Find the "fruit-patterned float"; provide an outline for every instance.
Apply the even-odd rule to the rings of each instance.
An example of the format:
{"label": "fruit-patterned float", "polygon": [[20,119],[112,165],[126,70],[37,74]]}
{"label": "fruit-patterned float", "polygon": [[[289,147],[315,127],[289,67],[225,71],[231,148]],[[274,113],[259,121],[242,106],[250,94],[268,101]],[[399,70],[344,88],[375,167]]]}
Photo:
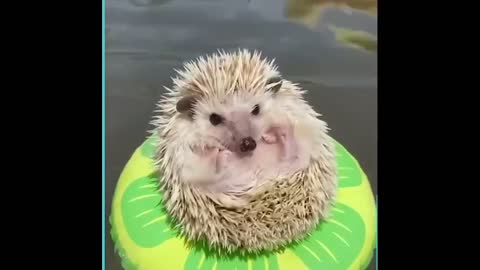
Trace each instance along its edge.
{"label": "fruit-patterned float", "polygon": [[337,198],[330,217],[319,225],[304,241],[290,245],[281,251],[261,253],[255,256],[242,256],[234,254],[227,256],[218,256],[200,246],[190,246],[169,221],[168,215],[162,204],[162,195],[158,188],[159,180],[154,168],[152,158],[154,150],[153,139],[148,139],[135,151],[125,167],[119,179],[112,202],[111,235],[117,252],[121,258],[122,266],[127,270],[158,270],[162,269],[175,270],[251,270],[316,270],[320,269],[331,270],[361,270],[367,267],[374,252],[376,240],[376,211],[375,202],[368,179],[357,161],[340,143],[336,142],[336,151],[339,186]]}

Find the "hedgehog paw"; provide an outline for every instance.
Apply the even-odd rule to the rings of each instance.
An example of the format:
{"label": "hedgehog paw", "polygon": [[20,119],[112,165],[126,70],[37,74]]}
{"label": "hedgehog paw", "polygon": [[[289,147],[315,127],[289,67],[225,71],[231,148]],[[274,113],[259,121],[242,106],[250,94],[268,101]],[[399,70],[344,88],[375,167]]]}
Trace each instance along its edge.
{"label": "hedgehog paw", "polygon": [[285,161],[290,162],[294,161],[297,157],[297,149],[293,133],[293,127],[289,127],[287,128],[281,129],[281,130],[278,134],[278,139],[280,142],[281,147],[283,151],[281,158],[281,161]]}
{"label": "hedgehog paw", "polygon": [[216,151],[218,151],[216,155],[216,171],[217,173],[227,168],[227,167],[231,160],[232,154],[232,152],[228,150],[223,149],[219,149]]}
{"label": "hedgehog paw", "polygon": [[263,142],[264,141],[268,144],[273,144],[277,143],[280,139],[281,136],[284,135],[282,128],[276,127],[272,127],[274,128],[270,128],[265,134],[262,135]]}
{"label": "hedgehog paw", "polygon": [[273,144],[277,142],[277,138],[274,134],[268,133],[267,133],[263,135],[262,138],[267,144]]}

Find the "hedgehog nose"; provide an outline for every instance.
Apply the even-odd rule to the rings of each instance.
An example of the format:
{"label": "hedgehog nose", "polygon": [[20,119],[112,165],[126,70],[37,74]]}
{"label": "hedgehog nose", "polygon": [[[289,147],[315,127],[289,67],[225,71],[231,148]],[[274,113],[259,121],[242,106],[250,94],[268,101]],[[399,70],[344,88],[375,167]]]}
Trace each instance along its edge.
{"label": "hedgehog nose", "polygon": [[246,137],[241,140],[240,147],[240,151],[243,152],[253,151],[256,147],[256,143],[254,139],[251,137]]}

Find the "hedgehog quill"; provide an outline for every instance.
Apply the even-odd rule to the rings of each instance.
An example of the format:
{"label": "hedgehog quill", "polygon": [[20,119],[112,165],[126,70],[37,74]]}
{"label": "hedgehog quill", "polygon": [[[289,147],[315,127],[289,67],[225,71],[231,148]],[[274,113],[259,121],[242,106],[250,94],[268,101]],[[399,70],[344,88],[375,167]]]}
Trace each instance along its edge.
{"label": "hedgehog quill", "polygon": [[177,77],[173,78],[173,85],[161,99],[153,122],[156,141],[156,165],[162,176],[161,185],[165,207],[184,236],[191,241],[204,240],[212,247],[230,252],[237,251],[245,253],[276,249],[303,238],[323,219],[327,217],[336,194],[337,182],[333,140],[329,137],[327,125],[303,98],[305,91],[295,84],[282,77],[273,61],[262,57],[258,51],[238,50],[231,53],[222,51],[185,63],[182,70],[177,70]]}

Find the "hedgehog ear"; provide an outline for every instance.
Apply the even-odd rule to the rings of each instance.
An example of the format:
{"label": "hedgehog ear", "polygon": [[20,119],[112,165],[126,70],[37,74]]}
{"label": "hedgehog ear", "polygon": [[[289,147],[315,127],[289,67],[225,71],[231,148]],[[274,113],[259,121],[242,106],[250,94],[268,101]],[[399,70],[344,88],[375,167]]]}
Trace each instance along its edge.
{"label": "hedgehog ear", "polygon": [[183,114],[184,113],[190,112],[191,113],[196,101],[195,97],[193,96],[185,96],[178,101],[176,105],[176,109],[178,112]]}
{"label": "hedgehog ear", "polygon": [[267,80],[266,84],[267,90],[272,92],[275,94],[279,91],[281,87],[283,82],[282,83],[282,78],[278,76],[274,76]]}

